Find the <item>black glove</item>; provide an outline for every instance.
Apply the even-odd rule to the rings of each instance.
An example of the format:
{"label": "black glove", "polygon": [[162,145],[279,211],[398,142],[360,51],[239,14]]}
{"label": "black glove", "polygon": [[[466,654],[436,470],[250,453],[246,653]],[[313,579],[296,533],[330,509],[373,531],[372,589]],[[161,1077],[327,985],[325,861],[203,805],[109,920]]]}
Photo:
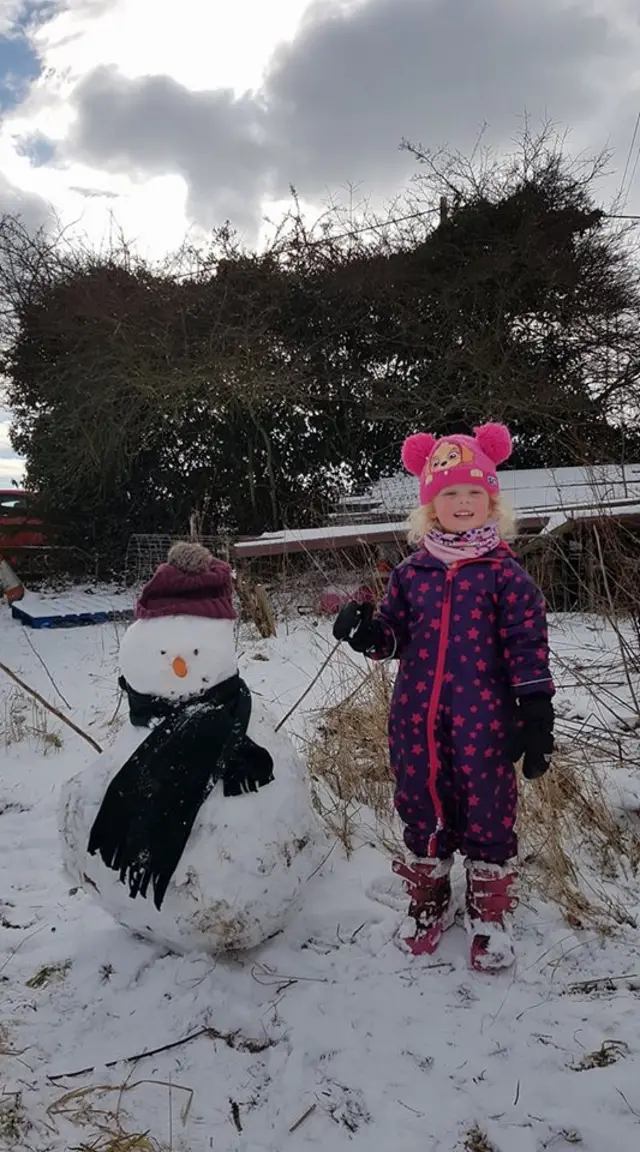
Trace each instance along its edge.
{"label": "black glove", "polygon": [[519,699],[517,707],[515,729],[511,750],[511,758],[515,764],[524,757],[523,774],[526,779],[533,780],[543,776],[549,769],[554,748],[553,732],[554,728],[554,712],[551,696],[536,693]]}
{"label": "black glove", "polygon": [[354,651],[363,654],[375,654],[384,641],[384,633],[380,622],[373,619],[373,604],[351,601],[341,609],[333,625],[333,637],[338,641],[346,641]]}

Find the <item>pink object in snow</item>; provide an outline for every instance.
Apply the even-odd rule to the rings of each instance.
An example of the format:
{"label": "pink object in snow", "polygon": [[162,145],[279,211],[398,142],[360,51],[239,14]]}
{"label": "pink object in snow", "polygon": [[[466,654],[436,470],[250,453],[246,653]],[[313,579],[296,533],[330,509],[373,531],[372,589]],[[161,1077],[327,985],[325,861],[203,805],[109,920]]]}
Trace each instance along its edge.
{"label": "pink object in snow", "polygon": [[350,591],[342,589],[325,589],[319,600],[318,607],[319,614],[330,616],[335,616],[343,606],[350,602],[365,603],[375,603],[375,596],[373,590],[365,585],[355,590]]}

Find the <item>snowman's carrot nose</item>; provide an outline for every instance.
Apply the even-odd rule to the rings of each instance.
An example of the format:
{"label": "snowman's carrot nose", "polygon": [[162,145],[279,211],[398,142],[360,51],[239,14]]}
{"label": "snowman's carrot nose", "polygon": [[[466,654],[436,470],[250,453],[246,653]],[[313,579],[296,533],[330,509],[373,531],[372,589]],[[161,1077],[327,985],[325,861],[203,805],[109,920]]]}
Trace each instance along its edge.
{"label": "snowman's carrot nose", "polygon": [[184,659],[180,655],[172,661],[172,668],[176,676],[180,678],[185,678],[188,673],[188,667]]}

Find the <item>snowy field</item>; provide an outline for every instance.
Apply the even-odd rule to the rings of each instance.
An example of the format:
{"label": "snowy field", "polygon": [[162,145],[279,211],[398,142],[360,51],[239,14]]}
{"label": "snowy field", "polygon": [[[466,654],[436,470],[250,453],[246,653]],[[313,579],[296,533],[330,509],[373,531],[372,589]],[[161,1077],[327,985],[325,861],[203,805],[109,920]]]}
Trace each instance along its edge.
{"label": "snowy field", "polygon": [[[255,952],[235,959],[172,956],[126,934],[65,878],[60,865],[55,812],[60,783],[94,758],[90,748],[50,716],[48,720],[0,673],[0,1148],[54,1152],[165,1152],[299,1152],[303,1150],[389,1152],[567,1152],[631,1152],[640,1145],[640,943],[633,927],[603,941],[593,932],[572,932],[555,908],[526,898],[516,915],[517,967],[502,977],[484,977],[468,970],[464,932],[456,926],[433,961],[411,961],[392,942],[401,914],[368,898],[369,884],[387,873],[387,861],[366,845],[347,861],[336,844],[308,886],[305,907],[279,936]],[[106,746],[117,730],[116,656],[121,625],[32,633],[0,609],[0,659]],[[560,706],[567,716],[612,727],[628,718],[629,693],[613,641],[591,621],[564,622],[553,629]],[[306,620],[269,642],[241,638],[241,672],[279,718],[286,713],[330,652],[329,628]],[[640,773],[612,768],[611,794],[622,809],[640,808]],[[330,686],[331,664],[287,726],[300,733]],[[621,883],[625,902],[640,917],[640,887],[629,873]],[[584,686],[587,676],[603,683],[596,700]]]}

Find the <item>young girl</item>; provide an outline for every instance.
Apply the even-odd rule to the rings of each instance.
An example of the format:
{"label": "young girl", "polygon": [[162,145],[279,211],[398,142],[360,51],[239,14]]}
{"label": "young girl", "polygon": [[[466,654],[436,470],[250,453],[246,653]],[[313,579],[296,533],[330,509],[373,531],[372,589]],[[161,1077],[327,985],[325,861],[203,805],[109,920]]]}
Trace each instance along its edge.
{"label": "young girl", "polygon": [[466,921],[470,937],[472,967],[494,972],[513,963],[514,953],[505,916],[515,908],[515,879],[517,786],[514,766],[524,755],[523,772],[531,780],[547,771],[553,749],[553,685],[550,673],[545,607],[542,594],[517,562],[501,535],[503,519],[496,466],[510,457],[511,435],[503,425],[488,424],[474,430],[474,436],[453,435],[437,441],[428,434],[413,435],[403,445],[402,458],[406,469],[420,478],[420,507],[412,518],[411,540],[420,548],[392,572],[385,597],[376,616],[370,605],[348,604],[334,624],[334,636],[371,658],[400,660],[389,721],[390,760],[395,780],[395,806],[403,823],[407,858],[393,863],[393,870],[404,879],[410,902],[406,946],[415,954],[432,953],[456,914],[451,905],[450,869],[456,850],[466,857],[467,878]]}

